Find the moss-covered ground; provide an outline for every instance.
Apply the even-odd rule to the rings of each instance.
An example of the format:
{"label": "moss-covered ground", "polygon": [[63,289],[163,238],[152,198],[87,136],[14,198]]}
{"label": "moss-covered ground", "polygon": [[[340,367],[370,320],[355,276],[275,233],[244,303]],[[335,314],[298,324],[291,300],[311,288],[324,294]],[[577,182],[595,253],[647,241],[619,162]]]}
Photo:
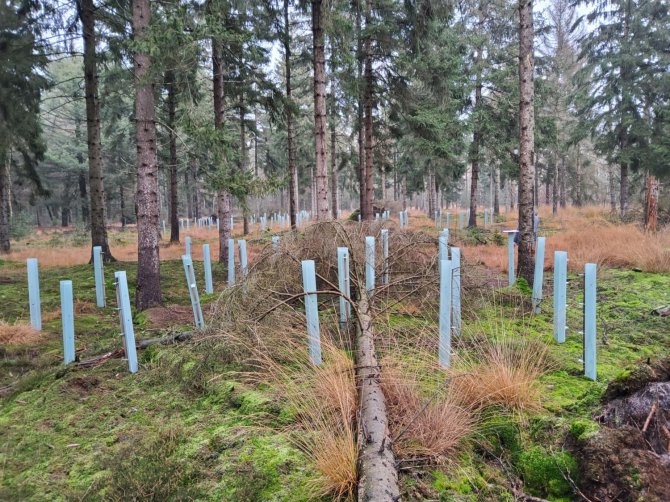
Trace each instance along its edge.
{"label": "moss-covered ground", "polygon": [[[131,376],[123,359],[111,359],[94,368],[63,368],[58,286],[61,279],[73,279],[77,309],[75,330],[78,358],[83,359],[120,347],[118,314],[114,308],[112,270],[125,269],[134,291],[136,265],[132,263],[107,264],[108,308],[96,309],[92,268],[88,265],[40,270],[44,332],[38,344],[0,347],[0,500],[191,500],[307,500],[315,472],[290,437],[291,413],[264,388],[251,386],[234,378],[236,368],[218,351],[188,344],[157,346],[140,352],[141,371]],[[543,399],[541,412],[526,415],[490,414],[471,446],[446,467],[403,473],[403,489],[407,499],[474,500],[512,500],[521,492],[553,500],[573,500],[579,473],[576,463],[566,448],[566,442],[584,440],[599,429],[595,419],[608,381],[625,378],[636,363],[669,355],[668,337],[670,320],[650,314],[655,307],[670,303],[670,278],[666,275],[602,268],[598,278],[598,381],[592,382],[582,376],[582,283],[580,275],[569,275],[568,341],[559,345],[553,341],[551,296],[544,301],[541,315],[532,315],[523,308],[529,293],[519,287],[465,291],[464,336],[508,334],[541,341],[548,347],[552,364],[549,372],[542,378]],[[0,319],[10,323],[28,321],[27,288],[23,263],[0,262]],[[182,265],[177,261],[166,261],[161,268],[165,304],[189,307]],[[189,318],[178,320],[168,327],[156,324],[143,312],[133,317],[138,339],[191,329]],[[389,327],[410,332],[420,313],[391,316]],[[215,264],[215,284],[224,285],[224,270]],[[217,294],[202,298],[205,306],[216,300]],[[546,273],[547,289],[551,292],[551,275]],[[201,277],[201,264],[196,262],[196,273]],[[467,255],[463,272],[467,275]]]}

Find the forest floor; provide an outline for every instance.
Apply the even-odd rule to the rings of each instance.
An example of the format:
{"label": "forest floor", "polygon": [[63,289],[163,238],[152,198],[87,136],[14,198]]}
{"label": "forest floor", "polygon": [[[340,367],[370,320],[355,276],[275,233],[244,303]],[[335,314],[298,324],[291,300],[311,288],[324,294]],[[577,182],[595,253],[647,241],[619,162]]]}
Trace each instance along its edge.
{"label": "forest floor", "polygon": [[[17,243],[14,252],[0,264],[0,500],[210,500],[243,501],[333,499],[323,488],[324,469],[299,435],[300,412],[269,381],[249,377],[250,370],[230,341],[232,321],[221,321],[233,297],[226,292],[224,266],[214,263],[214,295],[200,294],[208,328],[188,342],[139,351],[140,371],[130,375],[124,359],[112,358],[92,367],[62,366],[59,280],[72,279],[74,286],[77,360],[85,360],[121,347],[111,270],[127,270],[130,292],[135,292],[134,229],[110,231],[113,254],[122,261],[106,265],[107,308],[96,308],[93,269],[87,262],[89,250],[77,232],[45,231]],[[517,226],[503,216],[489,229],[455,230],[453,214],[450,243],[461,247],[463,258],[463,334],[454,349],[457,359],[501,338],[520,340],[543,360],[542,370],[527,384],[528,406],[494,405],[478,412],[477,418],[454,446],[437,456],[412,455],[401,460],[401,489],[404,500],[523,500],[527,495],[552,500],[668,500],[670,464],[663,413],[654,418],[651,404],[643,414],[652,417],[649,430],[637,419],[610,421],[607,415],[613,401],[624,399],[654,381],[670,381],[670,318],[653,314],[654,309],[670,303],[670,231],[651,237],[632,225],[617,225],[601,208],[569,209],[554,217],[543,209],[541,235],[547,235],[544,300],[540,315],[531,313],[529,289],[521,280],[513,287],[506,286],[506,239],[500,230]],[[193,330],[193,318],[180,257],[183,247],[161,245],[161,281],[165,306],[133,315],[138,340]],[[438,337],[435,301],[410,297],[388,304],[378,318],[382,350],[391,345],[421,346],[425,338]],[[598,381],[583,377],[582,336],[583,263],[598,263]],[[556,248],[569,251],[567,342],[558,345],[553,338],[552,310],[553,252]],[[39,257],[43,328],[39,333],[28,327],[26,257]],[[409,232],[435,244],[438,228],[418,212],[411,215]],[[249,236],[251,268],[270,248],[270,231]],[[212,241],[215,258],[214,231],[192,230],[196,277],[202,278],[200,243]],[[304,320],[273,326],[279,337],[284,329],[304,333]],[[276,306],[268,288],[258,321],[263,334],[262,318]],[[334,316],[335,301],[321,299],[324,326]],[[287,272],[282,280],[294,282],[299,291],[301,279]],[[415,365],[415,371],[428,371],[423,363]],[[416,357],[413,353],[404,355],[404,364]]]}

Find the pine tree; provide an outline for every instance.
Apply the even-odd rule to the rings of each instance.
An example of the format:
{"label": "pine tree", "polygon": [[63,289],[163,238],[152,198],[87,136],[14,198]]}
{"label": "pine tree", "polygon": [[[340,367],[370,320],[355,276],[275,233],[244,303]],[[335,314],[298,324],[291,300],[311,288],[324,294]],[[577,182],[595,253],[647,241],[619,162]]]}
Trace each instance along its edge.
{"label": "pine tree", "polygon": [[519,275],[527,280],[532,285],[534,269],[534,215],[535,201],[533,196],[535,176],[535,133],[534,98],[534,43],[533,0],[519,0],[519,92],[520,96],[519,107],[519,199],[518,207],[519,215],[519,231],[520,235],[518,250]]}
{"label": "pine tree", "polygon": [[161,303],[159,243],[160,238],[158,194],[158,174],[156,150],[156,129],[154,95],[154,87],[152,79],[148,34],[151,21],[151,0],[132,0],[132,18],[135,50],[134,55],[134,70],[136,94],[135,105],[137,155],[137,190],[136,201],[138,244],[138,264],[135,308],[142,310]]}

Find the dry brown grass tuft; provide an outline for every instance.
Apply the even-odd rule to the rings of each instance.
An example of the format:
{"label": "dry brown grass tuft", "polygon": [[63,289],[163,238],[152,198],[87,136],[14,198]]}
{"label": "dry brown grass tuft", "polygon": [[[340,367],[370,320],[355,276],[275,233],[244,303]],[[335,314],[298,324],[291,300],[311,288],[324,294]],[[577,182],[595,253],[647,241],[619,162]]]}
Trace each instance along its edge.
{"label": "dry brown grass tuft", "polygon": [[[402,365],[387,356],[382,363],[382,387],[386,400],[392,436],[396,438],[393,447],[395,452],[400,458],[411,459],[423,458],[438,463],[449,461],[474,431],[475,419],[470,410],[454,402],[446,391],[445,386],[430,389],[430,393],[422,392],[422,385],[418,377],[418,369]],[[427,368],[428,373],[432,370],[433,374],[441,374],[438,368]]]}
{"label": "dry brown grass tuft", "polygon": [[27,324],[10,324],[4,321],[0,320],[0,345],[15,346],[19,346],[34,345],[41,341],[41,340],[44,335],[41,331],[36,330],[31,326]]}
{"label": "dry brown grass tuft", "polygon": [[346,353],[327,340],[322,340],[323,365],[315,366],[308,362],[304,347],[288,342],[289,352],[295,356],[292,364],[278,363],[265,355],[260,357],[259,364],[265,380],[273,385],[286,405],[293,409],[296,415],[296,428],[291,436],[296,444],[305,454],[314,466],[319,475],[311,484],[312,495],[317,498],[327,496],[339,499],[352,499],[357,485],[357,463],[358,451],[356,439],[356,390],[353,363]]}
{"label": "dry brown grass tuft", "polygon": [[456,403],[468,408],[479,410],[497,406],[516,412],[535,411],[541,408],[541,387],[538,379],[549,370],[548,349],[539,342],[532,342],[509,338],[504,338],[499,340],[483,340],[476,342],[474,350],[466,351],[467,356],[461,359],[458,367],[452,371],[454,377],[450,384],[450,394]]}

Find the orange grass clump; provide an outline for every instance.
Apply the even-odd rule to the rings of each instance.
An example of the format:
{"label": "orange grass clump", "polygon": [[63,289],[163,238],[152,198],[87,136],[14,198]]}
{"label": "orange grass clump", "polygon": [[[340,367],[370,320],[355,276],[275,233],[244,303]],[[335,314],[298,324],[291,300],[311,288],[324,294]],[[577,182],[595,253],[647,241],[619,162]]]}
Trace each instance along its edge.
{"label": "orange grass clump", "polygon": [[23,346],[36,344],[41,340],[43,333],[35,329],[31,326],[27,324],[10,324],[4,321],[0,320],[0,345]]}
{"label": "orange grass clump", "polygon": [[475,350],[470,352],[460,361],[459,368],[453,370],[453,378],[449,386],[451,398],[462,406],[473,409],[482,410],[496,405],[514,412],[535,411],[541,407],[541,387],[538,380],[549,369],[548,349],[538,342],[530,342],[507,338],[500,340],[484,340],[477,342]]}
{"label": "orange grass clump", "polygon": [[393,445],[394,452],[401,458],[412,458],[423,457],[439,463],[451,460],[465,440],[473,433],[475,426],[474,416],[468,409],[454,402],[444,389],[435,389],[433,394],[422,395],[417,373],[401,366],[389,358],[385,358],[382,367],[382,387],[386,401],[391,431],[395,441]]}
{"label": "orange grass clump", "polygon": [[356,438],[356,391],[353,362],[347,354],[322,335],[322,351],[323,363],[317,367],[308,360],[304,339],[287,338],[283,340],[283,346],[279,358],[275,350],[264,350],[260,346],[256,353],[258,372],[253,378],[270,384],[275,388],[284,404],[295,413],[296,424],[292,428],[291,439],[304,453],[319,475],[308,484],[313,498],[319,498],[327,496],[337,499],[353,500],[358,480],[357,471],[358,448]]}

